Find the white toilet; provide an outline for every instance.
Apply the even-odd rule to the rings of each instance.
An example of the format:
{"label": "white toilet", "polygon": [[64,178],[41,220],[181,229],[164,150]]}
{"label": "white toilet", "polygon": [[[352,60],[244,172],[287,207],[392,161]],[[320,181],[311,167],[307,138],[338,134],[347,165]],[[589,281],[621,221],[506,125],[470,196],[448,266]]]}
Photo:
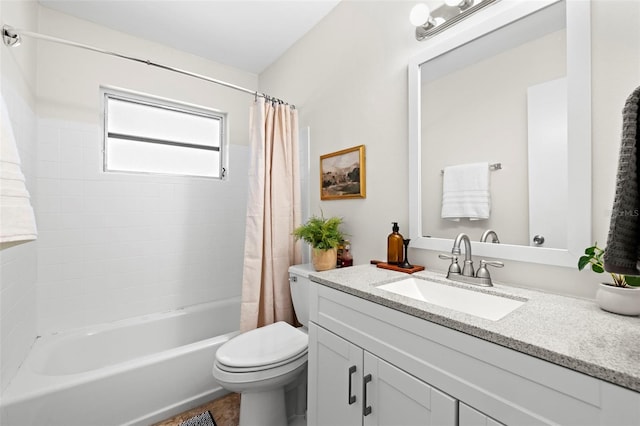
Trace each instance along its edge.
{"label": "white toilet", "polygon": [[287,426],[287,418],[285,402],[285,387],[296,380],[302,372],[306,372],[308,340],[307,329],[309,317],[309,309],[308,292],[309,282],[308,273],[314,269],[311,265],[296,265],[289,268],[289,276],[292,300],[298,320],[304,327],[296,328],[284,322],[279,322],[246,332],[228,341],[217,350],[213,370],[213,375],[220,385],[226,389],[241,394],[240,415],[240,426]]}

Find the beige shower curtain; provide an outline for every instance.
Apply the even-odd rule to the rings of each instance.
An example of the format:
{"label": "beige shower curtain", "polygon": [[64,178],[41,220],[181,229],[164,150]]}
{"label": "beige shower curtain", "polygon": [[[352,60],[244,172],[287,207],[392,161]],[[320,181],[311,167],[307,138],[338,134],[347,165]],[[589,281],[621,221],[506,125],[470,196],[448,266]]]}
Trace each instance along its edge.
{"label": "beige shower curtain", "polygon": [[240,329],[245,331],[279,321],[294,322],[294,315],[288,283],[288,266],[302,262],[300,242],[295,242],[291,234],[294,228],[301,223],[298,148],[298,120],[297,111],[289,106],[270,102],[260,98],[255,101],[251,108],[250,131],[250,160],[242,291],[241,320]]}

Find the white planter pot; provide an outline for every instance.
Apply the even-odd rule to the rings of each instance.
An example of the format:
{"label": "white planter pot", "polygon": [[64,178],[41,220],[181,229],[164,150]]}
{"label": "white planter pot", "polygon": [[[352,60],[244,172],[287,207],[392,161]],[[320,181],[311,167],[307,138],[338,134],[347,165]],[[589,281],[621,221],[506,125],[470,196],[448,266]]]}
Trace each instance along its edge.
{"label": "white planter pot", "polygon": [[640,315],[640,288],[628,287],[617,287],[601,283],[596,294],[596,300],[601,309],[610,312],[624,315],[635,316]]}

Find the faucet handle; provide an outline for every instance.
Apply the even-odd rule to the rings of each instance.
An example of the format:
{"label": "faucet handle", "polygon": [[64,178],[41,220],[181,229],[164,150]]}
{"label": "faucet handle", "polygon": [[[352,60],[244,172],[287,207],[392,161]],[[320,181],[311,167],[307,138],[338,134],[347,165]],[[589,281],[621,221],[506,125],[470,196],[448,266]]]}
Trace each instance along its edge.
{"label": "faucet handle", "polygon": [[481,260],[480,263],[481,267],[484,266],[492,266],[500,268],[504,267],[504,263],[499,261],[491,261]]}
{"label": "faucet handle", "polygon": [[485,278],[490,279],[490,274],[487,268],[487,266],[491,266],[500,268],[504,267],[504,263],[499,261],[491,261],[481,260],[480,262],[480,266],[476,273],[476,277],[479,278]]}
{"label": "faucet handle", "polygon": [[439,253],[439,258],[445,260],[451,260],[451,264],[448,271],[448,275],[446,276],[449,276],[449,274],[461,274],[461,269],[458,263],[458,256],[454,254],[453,255],[445,254],[441,253],[440,255]]}

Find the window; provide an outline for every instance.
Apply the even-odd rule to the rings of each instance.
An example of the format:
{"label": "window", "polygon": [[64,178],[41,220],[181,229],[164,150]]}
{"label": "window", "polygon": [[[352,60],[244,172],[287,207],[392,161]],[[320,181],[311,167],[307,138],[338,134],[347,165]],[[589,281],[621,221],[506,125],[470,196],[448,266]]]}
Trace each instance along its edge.
{"label": "window", "polygon": [[103,90],[104,108],[104,167],[107,172],[113,171],[196,176],[219,178],[224,178],[223,155],[226,115],[215,111],[140,95],[110,90]]}

